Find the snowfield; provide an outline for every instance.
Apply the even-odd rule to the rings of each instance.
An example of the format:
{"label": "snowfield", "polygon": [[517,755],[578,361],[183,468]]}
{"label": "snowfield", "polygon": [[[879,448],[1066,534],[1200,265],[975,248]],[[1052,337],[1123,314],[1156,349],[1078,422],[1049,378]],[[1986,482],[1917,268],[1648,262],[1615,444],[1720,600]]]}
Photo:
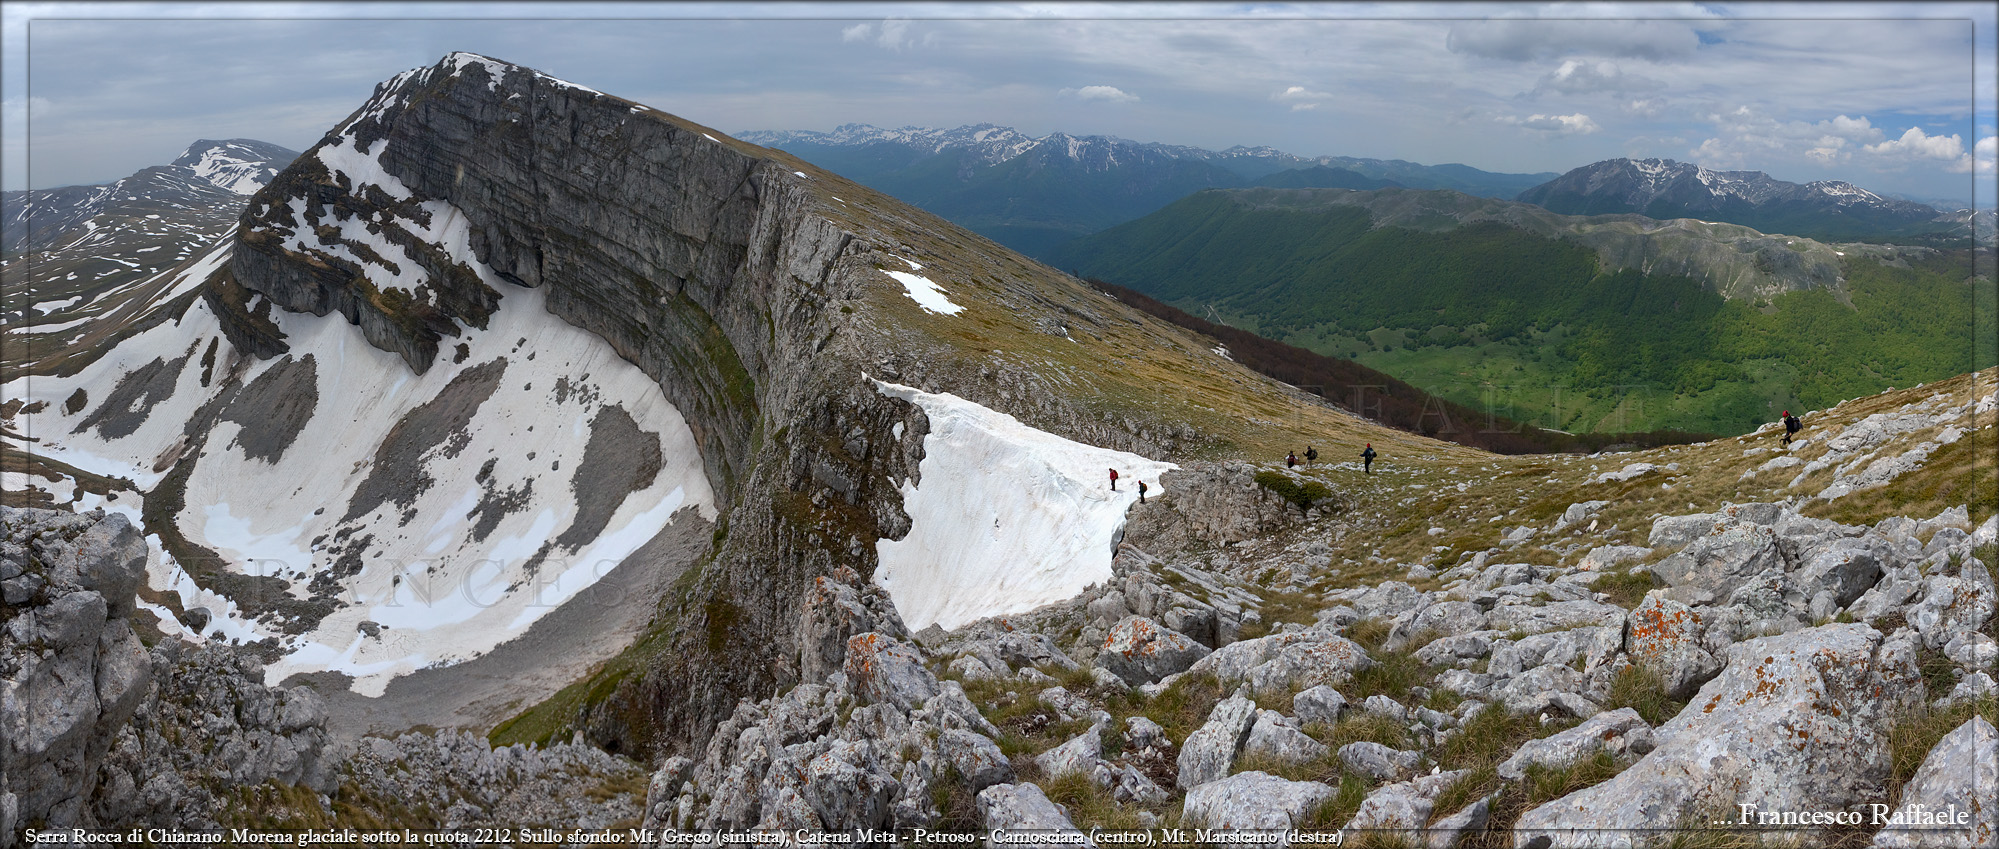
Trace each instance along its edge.
{"label": "snowfield", "polygon": [[[1128,512],[1138,500],[1137,483],[1144,480],[1152,493],[1160,492],[1160,476],[1177,465],[1076,442],[1023,424],[1013,417],[950,394],[933,393],[869,378],[880,393],[917,404],[930,423],[917,481],[906,481],[900,490],[913,527],[902,540],[879,540],[875,581],[887,590],[907,625],[914,630],[936,624],[950,630],[982,617],[1019,613],[1074,596],[1092,584],[1112,579],[1112,560]],[[1108,469],[1119,471],[1119,489],[1110,491]]]}
{"label": "snowfield", "polygon": [[928,312],[949,315],[954,315],[963,311],[964,307],[951,301],[938,284],[926,277],[912,273],[896,271],[883,271],[889,276],[902,284],[908,296]]}

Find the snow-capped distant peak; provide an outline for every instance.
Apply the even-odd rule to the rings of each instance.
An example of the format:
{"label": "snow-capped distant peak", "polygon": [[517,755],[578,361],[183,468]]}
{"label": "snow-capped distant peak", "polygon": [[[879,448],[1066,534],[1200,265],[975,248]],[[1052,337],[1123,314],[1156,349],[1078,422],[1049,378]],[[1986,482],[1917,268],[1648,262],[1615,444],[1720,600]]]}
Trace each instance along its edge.
{"label": "snow-capped distant peak", "polygon": [[204,140],[194,142],[171,165],[191,170],[195,178],[239,195],[252,195],[269,182],[280,170],[297,156],[296,152],[263,142],[248,139]]}

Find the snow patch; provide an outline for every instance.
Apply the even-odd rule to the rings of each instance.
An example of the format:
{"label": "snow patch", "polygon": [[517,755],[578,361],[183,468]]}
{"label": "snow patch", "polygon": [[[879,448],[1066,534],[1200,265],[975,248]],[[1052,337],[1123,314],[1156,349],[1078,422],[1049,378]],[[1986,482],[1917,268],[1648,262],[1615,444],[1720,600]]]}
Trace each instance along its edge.
{"label": "snow patch", "polygon": [[[1179,467],[1130,453],[1079,443],[1026,425],[1011,416],[947,393],[933,393],[869,378],[881,394],[909,401],[924,410],[930,424],[919,469],[920,485],[905,481],[900,489],[913,526],[901,540],[879,540],[875,581],[887,590],[908,626],[916,630],[935,624],[951,629],[982,617],[1018,613],[1072,597],[1090,585],[1112,579],[1111,563],[1128,511],[1137,501],[1136,482],[1143,481],[1157,493],[1162,473]],[[1116,469],[1123,486],[1111,491],[1107,469]]]}
{"label": "snow patch", "polygon": [[910,273],[895,271],[885,271],[886,274],[902,283],[908,296],[928,312],[950,315],[955,315],[965,308],[952,302],[935,282],[926,277]]}

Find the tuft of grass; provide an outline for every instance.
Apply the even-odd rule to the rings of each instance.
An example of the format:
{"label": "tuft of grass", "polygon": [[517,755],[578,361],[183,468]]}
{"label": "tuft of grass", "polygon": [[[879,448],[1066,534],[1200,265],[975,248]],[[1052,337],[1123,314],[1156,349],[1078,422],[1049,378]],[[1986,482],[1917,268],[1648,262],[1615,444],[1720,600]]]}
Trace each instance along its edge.
{"label": "tuft of grass", "polygon": [[1604,706],[1607,711],[1627,707],[1633,708],[1649,725],[1657,726],[1677,715],[1686,704],[1670,698],[1663,678],[1657,670],[1641,664],[1634,664],[1619,671],[1612,680],[1610,695]]}
{"label": "tuft of grass", "polygon": [[1168,738],[1178,744],[1206,721],[1208,715],[1226,694],[1219,680],[1209,672],[1181,676],[1143,707],[1143,715],[1162,726]]}
{"label": "tuft of grass", "polygon": [[1357,703],[1373,695],[1385,695],[1399,702],[1406,702],[1413,688],[1430,684],[1435,674],[1409,651],[1399,651],[1371,651],[1372,665],[1355,673],[1351,682],[1342,692],[1348,699]]}
{"label": "tuft of grass", "polygon": [[1139,815],[1142,808],[1117,804],[1112,797],[1110,791],[1095,784],[1086,774],[1071,772],[1042,781],[1040,786],[1048,798],[1068,811],[1071,821],[1085,828],[1094,827],[1109,829],[1138,829],[1143,827]]}
{"label": "tuft of grass", "polygon": [[1236,773],[1258,771],[1295,781],[1313,781],[1336,785],[1343,772],[1342,763],[1337,756],[1336,750],[1331,749],[1322,757],[1301,761],[1279,758],[1263,752],[1246,753],[1237,760],[1232,771]]}
{"label": "tuft of grass", "polygon": [[1334,797],[1322,803],[1314,809],[1298,824],[1298,828],[1308,830],[1341,829],[1353,817],[1368,794],[1373,789],[1371,783],[1363,777],[1349,773],[1341,776]]}
{"label": "tuft of grass", "polygon": [[1299,591],[1274,589],[1265,587],[1257,590],[1263,601],[1259,609],[1260,621],[1244,626],[1238,635],[1238,639],[1246,640],[1268,635],[1280,624],[1287,623],[1309,625],[1315,622],[1315,614],[1324,606],[1317,594]]}
{"label": "tuft of grass", "polygon": [[1661,585],[1651,573],[1634,573],[1627,571],[1603,573],[1589,585],[1593,592],[1608,594],[1612,603],[1628,609],[1635,607],[1643,601],[1646,593]]}
{"label": "tuft of grass", "polygon": [[1356,711],[1351,715],[1339,721],[1326,732],[1323,740],[1336,750],[1345,745],[1356,742],[1373,742],[1399,749],[1410,749],[1413,742],[1405,725],[1388,717]]}
{"label": "tuft of grass", "polygon": [[1346,627],[1344,636],[1364,648],[1371,654],[1379,649],[1392,631],[1392,622],[1385,617],[1372,617],[1354,622]]}

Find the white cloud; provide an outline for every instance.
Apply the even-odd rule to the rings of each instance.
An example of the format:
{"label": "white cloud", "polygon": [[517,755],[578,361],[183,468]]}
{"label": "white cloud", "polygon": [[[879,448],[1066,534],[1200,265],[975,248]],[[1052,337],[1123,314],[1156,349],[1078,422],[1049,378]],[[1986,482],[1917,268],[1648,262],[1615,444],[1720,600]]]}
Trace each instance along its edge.
{"label": "white cloud", "polygon": [[1866,146],[1864,150],[1891,162],[1915,163],[1927,160],[1945,163],[1945,170],[1952,173],[1970,173],[1973,169],[1973,157],[1964,151],[1961,136],[1954,134],[1947,136],[1930,136],[1918,127],[1910,127],[1901,137]]}
{"label": "white cloud", "polygon": [[1666,101],[1661,98],[1642,98],[1629,101],[1622,107],[1629,113],[1648,118],[1657,116],[1666,106]]}
{"label": "white cloud", "polygon": [[1779,121],[1744,105],[1731,110],[1714,109],[1699,117],[1715,125],[1716,135],[1705,140],[1687,155],[1694,163],[1717,169],[1749,168],[1766,169],[1775,161],[1801,156],[1823,167],[1850,162],[1854,152],[1885,139],[1886,135],[1865,116],[1852,117],[1842,114],[1819,122]]}
{"label": "white cloud", "polygon": [[878,23],[860,23],[842,29],[842,41],[851,43],[872,41],[882,48],[899,51],[911,45],[912,41],[909,31],[910,24],[907,20],[889,19]]}
{"label": "white cloud", "polygon": [[1999,162],[1999,136],[1988,135],[1978,140],[1974,147],[1974,172],[1981,175],[1993,175],[1998,168],[1994,168]]}
{"label": "white cloud", "polygon": [[1625,73],[1614,62],[1604,61],[1592,62],[1570,59],[1564,61],[1557,69],[1542,77],[1535,89],[1535,93],[1554,92],[1569,94],[1583,94],[1603,92],[1630,92],[1654,90],[1662,87],[1662,82],[1638,75]]}
{"label": "white cloud", "polygon": [[1598,132],[1601,128],[1587,115],[1580,113],[1565,115],[1549,115],[1535,114],[1523,118],[1511,116],[1502,116],[1497,119],[1500,123],[1546,132],[1563,135],[1589,134]]}
{"label": "white cloud", "polygon": [[1114,86],[1092,85],[1079,88],[1063,88],[1057,93],[1061,96],[1087,101],[1098,101],[1116,103],[1125,103],[1136,102],[1140,99],[1137,95],[1128,93]]}
{"label": "white cloud", "polygon": [[1271,100],[1290,104],[1290,111],[1303,111],[1315,109],[1324,101],[1331,99],[1333,95],[1329,93],[1309,90],[1303,86],[1294,85],[1270,96]]}

